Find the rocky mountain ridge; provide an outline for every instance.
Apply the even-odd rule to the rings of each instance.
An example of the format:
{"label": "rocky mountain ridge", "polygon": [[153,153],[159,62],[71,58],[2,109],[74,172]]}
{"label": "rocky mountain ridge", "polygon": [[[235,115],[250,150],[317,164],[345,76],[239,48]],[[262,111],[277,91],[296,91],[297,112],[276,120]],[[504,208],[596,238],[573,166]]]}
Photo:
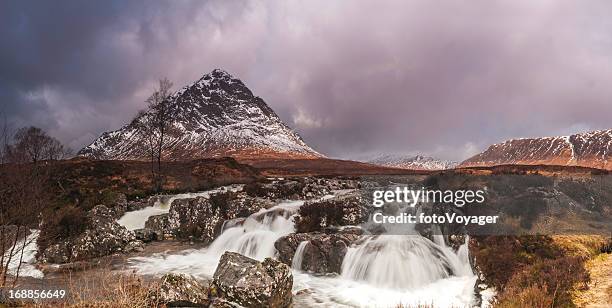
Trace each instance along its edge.
{"label": "rocky mountain ridge", "polygon": [[491,145],[488,149],[462,162],[459,167],[491,166],[508,164],[523,165],[548,165],[577,166],[612,170],[612,129],[573,134],[569,136],[513,139],[500,143]]}

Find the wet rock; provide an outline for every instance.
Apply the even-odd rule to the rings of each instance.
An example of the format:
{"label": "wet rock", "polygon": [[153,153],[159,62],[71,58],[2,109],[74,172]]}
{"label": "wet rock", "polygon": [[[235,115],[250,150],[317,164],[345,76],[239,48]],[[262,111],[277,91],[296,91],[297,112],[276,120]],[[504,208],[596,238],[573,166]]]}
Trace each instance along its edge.
{"label": "wet rock", "polygon": [[301,270],[322,274],[329,273],[335,273],[340,274],[343,260],[349,246],[360,238],[361,233],[355,230],[348,230],[344,233],[325,234],[320,232],[291,234],[280,238],[275,242],[275,247],[279,253],[279,260],[288,265],[292,265],[297,248],[301,242],[307,241],[303,251],[302,262],[299,266]]}
{"label": "wet rock", "polygon": [[295,219],[297,231],[301,233],[307,232],[320,231],[329,226],[336,226],[357,225],[366,221],[368,216],[368,211],[365,200],[357,192],[352,194],[342,195],[334,198],[310,202],[306,202],[299,210],[298,215]]}
{"label": "wet rock", "polygon": [[140,240],[136,239],[136,240],[128,242],[125,246],[124,250],[126,251],[124,252],[140,252],[144,251],[144,242]]}
{"label": "wet rock", "polygon": [[115,219],[114,212],[103,205],[98,205],[88,212],[87,218],[91,221],[88,227],[83,233],[75,237],[67,239],[59,239],[58,242],[49,244],[45,250],[40,254],[42,261],[54,263],[64,263],[89,259],[113,254],[140,250],[142,246],[142,242],[136,239],[135,234],[117,223]]}
{"label": "wet rock", "polygon": [[481,307],[482,305],[482,294],[487,288],[487,286],[483,283],[482,282],[480,278],[477,278],[475,283],[474,286],[474,298],[473,303],[472,303],[474,307]]}
{"label": "wet rock", "polygon": [[268,258],[261,262],[255,260],[233,252],[226,252],[222,257],[213,276],[213,285],[211,292],[217,296],[245,307],[286,307],[291,304],[293,279],[290,268],[286,265],[274,259]]}
{"label": "wet rock", "polygon": [[164,275],[161,279],[161,282],[159,290],[159,302],[165,304],[170,307],[207,307],[209,303],[208,294],[208,284],[202,283],[192,276],[184,274],[169,273]]}
{"label": "wet rock", "polygon": [[170,239],[174,237],[173,232],[170,227],[169,218],[169,214],[165,214],[155,215],[149,217],[145,223],[145,228],[153,231],[156,235],[156,240],[161,240]]}
{"label": "wet rock", "polygon": [[448,245],[455,251],[457,251],[460,247],[466,243],[466,235],[464,234],[452,234],[448,236]]}
{"label": "wet rock", "polygon": [[196,240],[206,243],[212,242],[220,232],[224,222],[230,220],[241,217],[246,217],[264,208],[270,207],[273,205],[270,201],[259,198],[250,197],[244,193],[228,192],[224,192],[205,197],[201,197],[189,199],[183,199],[175,200],[171,206],[168,218],[168,229],[172,231],[177,238],[182,239]]}
{"label": "wet rock", "polygon": [[128,205],[127,207],[128,202],[125,194],[121,193],[120,192],[112,203],[109,209],[113,216],[117,219],[124,215],[127,210],[128,210]]}
{"label": "wet rock", "polygon": [[154,204],[154,197],[150,197],[148,198],[139,199],[128,201],[127,204],[127,211],[134,211],[142,209],[149,206],[153,206]]}
{"label": "wet rock", "polygon": [[157,240],[157,234],[154,230],[147,228],[141,228],[143,229],[139,229],[133,230],[135,234],[136,239],[137,239],[145,243],[151,242]]}
{"label": "wet rock", "polygon": [[39,269],[45,274],[64,273],[68,273],[82,271],[91,269],[100,265],[96,262],[84,261],[78,261],[74,262],[61,264],[48,264],[50,265],[45,264],[41,265]]}

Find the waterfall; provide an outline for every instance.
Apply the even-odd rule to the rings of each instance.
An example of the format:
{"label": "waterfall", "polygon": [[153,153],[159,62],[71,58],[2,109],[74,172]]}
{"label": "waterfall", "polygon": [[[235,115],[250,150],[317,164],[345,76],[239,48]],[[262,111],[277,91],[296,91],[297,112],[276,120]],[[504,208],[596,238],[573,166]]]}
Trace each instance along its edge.
{"label": "waterfall", "polygon": [[[387,235],[365,236],[358,242],[349,247],[343,261],[341,274],[337,276],[313,276],[301,271],[307,240],[299,243],[292,262],[294,281],[294,293],[299,294],[301,290],[308,290],[307,295],[294,297],[295,306],[311,306],[394,307],[400,304],[409,305],[433,305],[437,307],[462,307],[471,305],[473,297],[473,288],[476,278],[471,271],[468,257],[467,242],[456,251],[445,245],[443,237],[434,237],[433,241],[419,235]],[[209,247],[201,249],[169,254],[162,253],[146,257],[134,257],[129,260],[131,266],[142,274],[159,275],[169,272],[182,272],[206,279],[212,276],[222,254],[226,251],[233,251],[259,260],[276,255],[274,244],[278,238],[295,232],[292,216],[296,214],[303,201],[286,201],[268,209],[261,210],[245,219],[228,222],[224,225],[222,232]]]}
{"label": "waterfall", "polygon": [[[32,229],[25,239],[25,247],[23,245],[24,239],[19,239],[17,243],[10,262],[8,266],[8,273],[14,276],[17,272],[18,267],[19,269],[19,277],[28,277],[41,278],[45,275],[40,270],[36,268],[36,261],[35,257],[38,248],[37,241],[40,231]],[[4,251],[5,259],[8,259],[11,250]],[[23,256],[21,250],[23,247]]]}
{"label": "waterfall", "polygon": [[275,241],[282,236],[287,235],[294,232],[294,225],[292,217],[303,203],[302,201],[295,201],[282,203],[272,208],[260,211],[250,216],[241,224],[236,224],[231,227],[226,227],[219,237],[212,243],[208,249],[208,253],[212,255],[218,256],[222,255],[225,251],[233,251],[255,259],[262,260],[267,257],[273,257],[276,251],[274,247]]}
{"label": "waterfall", "polygon": [[356,247],[349,248],[342,264],[342,277],[350,279],[364,281],[374,285],[400,289],[411,289],[431,283],[437,280],[446,278],[461,271],[454,266],[459,262],[454,262],[453,258],[457,257],[453,254],[445,254],[439,246],[423,237],[416,236],[381,235],[367,238],[363,243]]}
{"label": "waterfall", "polygon": [[303,257],[306,246],[308,245],[309,241],[303,241],[301,242],[300,242],[293,257],[292,264],[292,269],[301,270],[303,261]]}
{"label": "waterfall", "polygon": [[206,197],[214,193],[225,191],[236,191],[241,189],[242,185],[230,185],[206,191],[194,193],[187,193],[171,195],[163,195],[158,197],[154,204],[154,205],[143,208],[139,210],[126,212],[117,222],[129,230],[143,229],[148,218],[152,216],[168,213],[171,205],[174,200],[201,197]]}

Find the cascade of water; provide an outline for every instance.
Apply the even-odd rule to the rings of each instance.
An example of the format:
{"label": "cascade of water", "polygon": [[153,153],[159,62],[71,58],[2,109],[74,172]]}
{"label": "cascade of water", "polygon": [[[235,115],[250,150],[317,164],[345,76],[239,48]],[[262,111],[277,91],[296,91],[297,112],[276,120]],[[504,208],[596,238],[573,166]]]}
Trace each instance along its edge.
{"label": "cascade of water", "polygon": [[[435,304],[441,306],[459,306],[468,305],[472,299],[474,278],[469,264],[467,242],[456,251],[445,245],[443,237],[434,237],[433,241],[419,235],[387,235],[366,236],[358,243],[349,248],[343,260],[341,276],[335,278],[325,277],[315,277],[299,271],[294,271],[294,291],[305,289],[312,291],[310,298],[298,303],[308,306],[315,306],[325,303],[329,305],[370,306],[392,306],[400,304]],[[219,237],[207,248],[187,251],[183,254],[163,255],[148,257],[132,258],[131,262],[142,274],[161,274],[172,271],[184,272],[202,277],[211,277],[221,256],[225,251],[234,251],[259,260],[276,255],[274,242],[282,236],[295,232],[292,218],[304,201],[282,202],[274,207],[256,213],[241,221],[228,222]],[[300,243],[295,253],[292,264],[292,269],[301,269],[304,251],[309,243],[305,241]]]}
{"label": "cascade of water", "polygon": [[417,236],[381,235],[369,237],[358,246],[349,248],[342,264],[342,276],[349,279],[365,281],[373,285],[401,289],[413,289],[456,274],[463,273],[463,268],[457,255],[453,253],[446,253],[443,248],[423,237]]}
{"label": "cascade of water", "polygon": [[310,241],[302,241],[298,246],[292,260],[292,269],[301,270],[303,261],[303,257],[305,249],[309,242]]}
{"label": "cascade of water", "polygon": [[242,224],[233,223],[225,226],[222,232],[209,247],[197,250],[187,250],[182,253],[173,255],[159,254],[148,257],[135,257],[130,259],[130,263],[137,268],[140,273],[153,275],[170,272],[183,272],[204,278],[212,276],[222,254],[226,251],[237,252],[255,259],[262,260],[267,257],[273,257],[276,252],[273,244],[277,239],[294,231],[294,226],[292,218],[304,201],[288,201],[279,204],[269,209],[263,209],[245,219]]}
{"label": "cascade of water", "polygon": [[[17,243],[9,264],[8,267],[8,273],[12,275],[17,275],[17,269],[19,269],[19,276],[24,277],[42,278],[44,275],[40,270],[35,267],[36,260],[35,256],[38,248],[37,241],[40,231],[38,230],[30,230],[30,234],[24,239],[20,239]],[[10,249],[3,253],[5,254],[5,260],[9,259]],[[25,239],[25,248],[23,245]],[[23,254],[21,253],[21,249],[23,249]]]}
{"label": "cascade of water", "polygon": [[212,255],[218,256],[222,255],[225,251],[234,251],[255,259],[261,260],[265,258],[274,256],[275,252],[274,243],[277,239],[294,231],[294,224],[291,217],[303,202],[294,202],[282,203],[272,208],[266,210],[262,210],[250,216],[240,225],[235,225],[232,227],[227,227],[216,240],[212,243],[208,249],[208,253]]}
{"label": "cascade of water", "polygon": [[241,189],[242,185],[232,185],[206,191],[194,193],[187,193],[172,195],[167,195],[159,196],[153,205],[134,211],[127,212],[116,222],[130,230],[132,230],[144,228],[145,223],[150,216],[158,215],[168,213],[171,205],[174,200],[201,197],[206,197],[211,194],[223,191],[236,191]]}

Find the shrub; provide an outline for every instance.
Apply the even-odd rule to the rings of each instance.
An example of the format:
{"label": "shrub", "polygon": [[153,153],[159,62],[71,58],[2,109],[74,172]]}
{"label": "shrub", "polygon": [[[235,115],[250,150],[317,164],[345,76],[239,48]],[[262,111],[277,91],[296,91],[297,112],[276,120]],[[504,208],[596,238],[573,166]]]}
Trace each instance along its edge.
{"label": "shrub", "polygon": [[499,290],[504,289],[512,275],[520,270],[525,266],[542,259],[553,259],[561,255],[561,250],[556,247],[551,237],[545,236],[537,236],[499,236],[477,237],[470,243],[470,252],[474,256],[477,266],[486,278],[486,282]]}
{"label": "shrub", "polygon": [[[507,287],[499,296],[500,307],[515,307],[509,303],[514,303],[523,296],[521,300],[534,301],[539,304],[552,302],[545,306],[529,305],[516,307],[570,307],[574,306],[571,299],[571,292],[576,284],[582,285],[586,289],[586,284],[589,280],[589,276],[584,266],[584,259],[577,257],[562,257],[557,259],[540,260],[531,265],[527,266],[512,276],[507,285]],[[538,292],[530,292],[537,289]],[[504,304],[506,301],[508,305]]]}
{"label": "shrub", "polygon": [[608,239],[607,243],[606,243],[601,246],[600,251],[602,253],[608,253],[608,254],[612,253],[612,237]]}
{"label": "shrub", "polygon": [[80,208],[72,206],[68,206],[59,209],[52,215],[43,220],[38,240],[39,251],[42,251],[51,244],[58,241],[76,237],[85,231],[89,225],[90,221],[85,211]]}
{"label": "shrub", "polygon": [[537,286],[530,286],[526,288],[507,288],[498,298],[498,303],[495,307],[502,308],[521,308],[525,307],[542,308],[548,308],[553,306],[553,297],[550,295],[546,286],[541,287]]}

